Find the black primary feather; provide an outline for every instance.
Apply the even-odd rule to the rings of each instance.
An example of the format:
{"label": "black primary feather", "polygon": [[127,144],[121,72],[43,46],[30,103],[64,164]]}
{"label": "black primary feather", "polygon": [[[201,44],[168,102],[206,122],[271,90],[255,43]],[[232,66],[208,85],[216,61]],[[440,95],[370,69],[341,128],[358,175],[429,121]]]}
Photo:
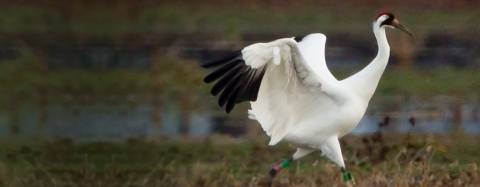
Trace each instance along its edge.
{"label": "black primary feather", "polygon": [[245,61],[243,60],[241,50],[239,50],[219,60],[214,61],[207,63],[201,65],[205,68],[219,67],[214,70],[204,78],[204,82],[209,83],[216,81],[211,90],[211,94],[218,97],[218,103],[220,107],[225,107],[225,111],[228,113],[233,110],[236,104],[246,101],[256,101],[262,80],[265,73],[265,67],[260,67],[259,69],[255,69],[245,64]]}
{"label": "black primary feather", "polygon": [[233,90],[229,97],[225,108],[227,113],[229,113],[234,107],[237,102],[236,102],[238,99],[240,94],[242,94],[242,86],[244,86],[247,82],[249,77],[248,76],[250,72],[249,72],[247,68],[245,72],[241,73],[240,78],[237,82],[233,89]]}
{"label": "black primary feather", "polygon": [[223,90],[227,84],[227,83],[233,79],[235,75],[238,75],[238,73],[237,71],[243,67],[240,66],[236,66],[236,67],[224,75],[219,81],[215,83],[211,90],[211,94],[214,96],[215,96]]}
{"label": "black primary feather", "polygon": [[235,60],[217,69],[208,75],[204,78],[204,82],[209,83],[214,81],[220,78],[221,77],[233,68],[234,68],[239,65],[243,61],[239,60]]}
{"label": "black primary feather", "polygon": [[234,92],[239,80],[241,80],[241,74],[237,74],[226,86],[222,93],[220,95],[218,102],[219,106],[223,107],[232,93]]}
{"label": "black primary feather", "polygon": [[240,94],[239,97],[237,97],[236,103],[244,102],[245,101],[249,101],[248,87],[249,88],[251,84],[252,86],[254,76],[255,74],[255,70],[250,68],[249,69],[247,75],[245,75],[245,80],[242,85],[240,90],[239,91]]}
{"label": "black primary feather", "polygon": [[254,78],[254,81],[252,87],[248,90],[250,91],[249,96],[250,96],[249,99],[251,101],[256,101],[258,96],[258,94],[261,84],[263,77],[265,73],[265,69],[263,69],[259,71],[258,70]]}

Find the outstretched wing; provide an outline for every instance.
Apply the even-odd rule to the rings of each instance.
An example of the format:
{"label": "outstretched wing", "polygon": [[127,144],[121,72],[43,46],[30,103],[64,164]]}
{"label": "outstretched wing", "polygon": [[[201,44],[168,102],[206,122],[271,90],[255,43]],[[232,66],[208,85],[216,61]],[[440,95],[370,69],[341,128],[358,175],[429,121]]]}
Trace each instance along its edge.
{"label": "outstretched wing", "polygon": [[[206,68],[216,68],[213,72],[206,76],[204,81],[208,83],[215,82],[211,92],[215,96],[219,95],[218,103],[221,107],[225,107],[226,112],[229,113],[237,103],[244,101],[251,101],[252,109],[249,113],[251,118],[258,120],[267,134],[272,138],[270,144],[275,144],[283,138],[288,131],[298,120],[298,115],[289,115],[293,113],[298,114],[299,111],[308,109],[308,106],[302,109],[301,103],[309,103],[308,99],[315,98],[308,96],[322,94],[326,91],[324,88],[330,78],[331,74],[324,76],[320,75],[322,72],[321,68],[316,67],[316,59],[312,57],[317,53],[324,53],[325,36],[321,33],[318,45],[324,45],[319,48],[323,51],[312,50],[312,39],[316,38],[309,35],[305,37],[300,42],[299,38],[286,38],[280,39],[267,43],[258,43],[250,45],[220,60],[201,65]],[[304,50],[306,55],[313,59],[308,63],[303,56]]]}
{"label": "outstretched wing", "polygon": [[320,82],[312,72],[303,59],[298,51],[297,42],[291,38],[284,38],[268,43],[257,43],[246,47],[239,51],[236,51],[221,59],[214,61],[202,64],[203,68],[217,68],[204,78],[204,82],[209,83],[216,82],[211,90],[211,94],[215,96],[219,96],[218,102],[219,106],[224,107],[228,114],[234,108],[235,104],[245,101],[256,101],[259,92],[260,86],[266,71],[272,64],[277,66],[281,64],[287,67],[285,77],[290,79],[300,78],[305,85],[312,86],[321,86]]}

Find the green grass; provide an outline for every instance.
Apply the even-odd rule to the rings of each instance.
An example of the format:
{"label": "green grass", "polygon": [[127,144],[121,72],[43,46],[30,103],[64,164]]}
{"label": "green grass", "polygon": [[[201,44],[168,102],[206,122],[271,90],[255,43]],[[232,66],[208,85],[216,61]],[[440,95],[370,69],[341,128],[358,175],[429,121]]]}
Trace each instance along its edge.
{"label": "green grass", "polygon": [[[136,139],[131,139],[125,142],[113,143],[98,142],[94,143],[75,143],[68,139],[59,139],[47,141],[14,141],[10,139],[1,141],[0,180],[2,186],[75,186],[81,185],[94,186],[264,186],[266,173],[273,162],[283,158],[288,158],[295,149],[286,143],[275,147],[266,146],[266,139],[256,139],[240,140],[217,136],[205,139],[194,139],[174,140],[164,139],[153,142]],[[367,137],[347,137],[343,139],[344,156],[347,160],[348,168],[352,171],[358,186],[462,186],[478,184],[480,180],[480,174],[477,167],[480,162],[480,150],[477,143],[478,138],[459,135],[436,137],[413,136],[408,139],[404,136],[386,136],[379,138],[375,136]],[[275,186],[333,186],[342,184],[338,168],[316,152],[296,162],[281,173],[275,182]]]}

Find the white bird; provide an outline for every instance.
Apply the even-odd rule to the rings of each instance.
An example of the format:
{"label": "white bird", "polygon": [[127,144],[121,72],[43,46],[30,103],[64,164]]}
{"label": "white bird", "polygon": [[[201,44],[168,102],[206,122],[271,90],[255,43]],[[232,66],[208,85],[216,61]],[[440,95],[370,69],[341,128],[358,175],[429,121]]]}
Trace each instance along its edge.
{"label": "white bird", "polygon": [[208,83],[217,81],[210,92],[215,96],[219,94],[219,105],[229,113],[238,102],[251,101],[251,108],[248,112],[249,118],[257,120],[270,139],[269,145],[274,145],[281,141],[285,141],[297,146],[297,150],[289,160],[285,160],[274,165],[270,173],[272,179],[280,169],[288,166],[291,161],[296,160],[318,150],[325,156],[340,167],[345,181],[351,180],[351,176],[345,169],[345,165],[340,146],[339,139],[351,131],[359,122],[364,115],[371,98],[387,65],[390,53],[390,49],[384,28],[396,28],[412,35],[391,13],[380,13],[373,23],[373,30],[378,46],[378,52],[375,58],[362,70],[343,80],[337,80],[328,69],[325,59],[325,51],[326,35],[319,33],[310,34],[303,37],[283,38],[267,43],[258,43],[250,45],[220,60],[201,65],[206,68],[219,67],[203,79]]}

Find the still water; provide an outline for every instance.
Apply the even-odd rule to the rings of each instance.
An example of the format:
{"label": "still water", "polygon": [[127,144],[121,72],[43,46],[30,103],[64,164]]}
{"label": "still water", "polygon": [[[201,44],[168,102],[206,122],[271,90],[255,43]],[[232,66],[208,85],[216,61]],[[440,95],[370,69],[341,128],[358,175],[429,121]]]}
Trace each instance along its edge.
{"label": "still water", "polygon": [[[251,125],[256,123],[250,121],[244,116],[228,116],[221,113],[215,106],[208,110],[198,111],[193,110],[186,114],[181,113],[178,106],[174,103],[163,105],[160,121],[155,121],[153,115],[155,108],[151,103],[142,103],[137,105],[118,104],[112,105],[102,104],[67,106],[52,104],[42,109],[46,111],[39,111],[38,107],[32,106],[22,108],[17,116],[17,120],[13,126],[11,118],[6,112],[0,113],[0,137],[16,136],[27,137],[66,137],[81,141],[119,141],[134,137],[140,138],[173,137],[184,135],[202,137],[217,133],[222,134],[230,134],[236,136],[242,136],[248,133],[252,128],[247,128],[247,124]],[[390,97],[374,97],[370,105],[366,115],[352,133],[360,135],[373,133],[379,131],[385,131],[403,133],[447,133],[457,131],[462,131],[468,134],[480,134],[480,104],[478,98],[470,98],[466,100],[444,96],[439,96],[427,98],[394,96]],[[260,127],[254,125],[253,129],[259,132]],[[17,129],[13,133],[12,128]]]}

